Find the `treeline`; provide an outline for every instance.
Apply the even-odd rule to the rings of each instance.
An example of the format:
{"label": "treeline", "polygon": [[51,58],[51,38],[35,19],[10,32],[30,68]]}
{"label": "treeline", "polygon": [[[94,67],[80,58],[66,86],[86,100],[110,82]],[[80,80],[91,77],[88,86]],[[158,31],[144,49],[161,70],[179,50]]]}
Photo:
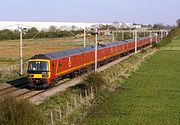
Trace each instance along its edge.
{"label": "treeline", "polygon": [[6,29],[5,30],[1,30],[0,33],[0,40],[9,40],[18,39],[19,38],[19,34],[17,30],[13,31]]}
{"label": "treeline", "polygon": [[173,28],[169,33],[167,37],[164,37],[162,41],[158,43],[154,43],[154,45],[152,46],[157,47],[161,47],[171,42],[174,37],[179,35],[180,33],[180,27],[175,27],[177,28]]}
{"label": "treeline", "polygon": [[[23,39],[30,39],[34,37],[35,35],[37,39],[38,38],[56,38],[69,37],[74,36],[78,34],[83,33],[84,32],[80,30],[76,31],[62,31],[58,30],[52,31],[53,30],[43,31],[38,31],[34,26],[33,28],[26,30],[23,31]],[[1,30],[0,33],[0,40],[12,40],[19,39],[20,35],[19,36],[19,31],[17,30],[13,30],[3,29],[5,30]]]}
{"label": "treeline", "polygon": [[[45,30],[43,30],[39,31],[37,28],[33,27],[30,29],[24,29],[23,32],[23,39],[30,39],[34,37],[37,38],[55,38],[70,37],[74,36],[78,34],[82,34],[83,32],[83,30],[79,30],[75,31],[76,27],[74,26],[71,27],[71,31],[63,31],[59,29],[58,29],[54,26],[50,26],[49,29]],[[0,30],[0,40],[12,40],[19,39],[19,31],[17,30],[13,30],[3,29],[5,30]],[[109,31],[116,30],[133,30],[136,28],[129,28],[126,26],[120,27],[118,22],[117,24],[117,22],[112,25],[100,25],[99,28],[101,30],[111,30]],[[171,27],[169,26],[165,26],[162,24],[155,24],[152,26],[153,25],[144,26],[142,26],[147,28],[147,27],[151,29],[167,29]],[[132,33],[124,33],[124,39],[128,39],[132,38]],[[121,37],[123,35],[119,34],[117,35],[116,34],[117,40],[122,39]],[[92,26],[92,29],[88,32],[94,35],[92,32],[94,32],[94,30],[91,30],[97,26]],[[145,36],[148,34],[139,34],[139,36]],[[119,35],[121,36],[117,36]]]}

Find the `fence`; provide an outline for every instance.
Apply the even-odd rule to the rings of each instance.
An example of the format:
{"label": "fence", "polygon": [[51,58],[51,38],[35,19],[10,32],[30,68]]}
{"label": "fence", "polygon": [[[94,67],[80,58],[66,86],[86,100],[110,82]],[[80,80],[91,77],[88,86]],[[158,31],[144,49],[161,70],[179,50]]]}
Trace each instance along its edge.
{"label": "fence", "polygon": [[63,108],[59,107],[50,112],[51,124],[52,125],[56,125],[54,124],[58,121],[61,121],[69,116],[73,113],[77,111],[84,105],[91,105],[91,101],[94,97],[94,95],[97,91],[97,89],[95,89],[92,87],[89,88],[91,89],[86,90],[82,93],[79,94],[79,96],[71,98],[72,99],[71,101],[67,101],[66,106],[65,104],[65,108],[61,109]]}

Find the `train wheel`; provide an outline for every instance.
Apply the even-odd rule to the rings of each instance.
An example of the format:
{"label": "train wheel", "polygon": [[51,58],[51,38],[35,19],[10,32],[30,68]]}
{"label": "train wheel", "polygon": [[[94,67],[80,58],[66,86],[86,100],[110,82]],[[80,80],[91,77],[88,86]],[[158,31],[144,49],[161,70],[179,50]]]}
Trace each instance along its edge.
{"label": "train wheel", "polygon": [[51,85],[50,83],[50,87],[54,87],[58,82],[57,79],[53,79]]}
{"label": "train wheel", "polygon": [[31,82],[28,86],[29,89],[31,90],[35,89],[35,85],[32,83]]}

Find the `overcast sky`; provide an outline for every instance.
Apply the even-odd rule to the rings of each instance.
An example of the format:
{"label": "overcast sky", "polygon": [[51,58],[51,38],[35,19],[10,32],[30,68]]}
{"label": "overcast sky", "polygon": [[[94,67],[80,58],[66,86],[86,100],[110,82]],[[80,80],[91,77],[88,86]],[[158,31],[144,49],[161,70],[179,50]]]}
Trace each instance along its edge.
{"label": "overcast sky", "polygon": [[115,21],[122,22],[130,22],[146,24],[162,23],[171,25],[175,24],[177,19],[180,18],[180,0],[0,0],[0,21],[45,21],[62,22],[66,21],[71,22],[91,22],[104,23],[102,22],[110,23]]}

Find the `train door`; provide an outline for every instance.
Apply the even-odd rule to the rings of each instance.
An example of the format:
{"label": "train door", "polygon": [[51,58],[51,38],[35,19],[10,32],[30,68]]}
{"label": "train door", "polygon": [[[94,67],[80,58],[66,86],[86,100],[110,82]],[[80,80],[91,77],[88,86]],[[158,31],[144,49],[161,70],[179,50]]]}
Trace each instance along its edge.
{"label": "train door", "polygon": [[53,78],[55,75],[55,61],[52,61],[52,68],[51,72],[53,73],[51,73]]}
{"label": "train door", "polygon": [[63,64],[68,64],[64,61],[66,61],[65,58],[61,58],[63,59],[59,59],[57,62],[57,71],[56,72],[58,76],[62,74],[62,71],[63,73],[66,69],[66,65]]}

